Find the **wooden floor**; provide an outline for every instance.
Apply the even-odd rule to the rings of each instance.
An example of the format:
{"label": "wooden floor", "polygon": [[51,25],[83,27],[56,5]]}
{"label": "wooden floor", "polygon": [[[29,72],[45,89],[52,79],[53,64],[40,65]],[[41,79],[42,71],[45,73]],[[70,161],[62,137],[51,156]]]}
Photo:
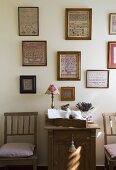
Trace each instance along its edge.
{"label": "wooden floor", "polygon": [[[32,167],[30,166],[10,166],[9,165],[8,170],[32,170]],[[37,170],[48,170],[48,167],[46,166],[38,166]],[[104,167],[102,166],[98,166],[97,165],[96,170],[104,170]],[[4,167],[0,167],[0,170],[5,170],[5,168]],[[113,169],[116,170],[116,168]]]}

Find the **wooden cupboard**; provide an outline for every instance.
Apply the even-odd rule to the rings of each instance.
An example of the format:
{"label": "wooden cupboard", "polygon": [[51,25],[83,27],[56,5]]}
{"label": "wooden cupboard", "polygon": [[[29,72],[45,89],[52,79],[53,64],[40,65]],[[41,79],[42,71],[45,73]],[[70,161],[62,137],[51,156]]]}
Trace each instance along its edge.
{"label": "wooden cupboard", "polygon": [[[86,128],[64,127],[46,126],[46,128],[48,131],[48,170],[95,170],[96,168],[96,130],[98,127],[97,125],[93,124],[88,124]],[[77,150],[73,152],[69,152],[69,149],[71,145],[72,140],[74,141],[74,145],[76,149]]]}

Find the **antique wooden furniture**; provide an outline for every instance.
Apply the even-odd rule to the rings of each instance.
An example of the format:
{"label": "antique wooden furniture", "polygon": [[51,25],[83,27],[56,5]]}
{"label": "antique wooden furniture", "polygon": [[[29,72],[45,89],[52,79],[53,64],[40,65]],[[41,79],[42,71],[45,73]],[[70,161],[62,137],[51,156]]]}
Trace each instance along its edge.
{"label": "antique wooden furniture", "polygon": [[[31,165],[33,166],[33,170],[36,170],[37,166],[37,151],[36,153],[37,145],[37,117],[38,113],[36,112],[17,112],[13,113],[4,113],[4,144],[5,148],[7,144],[7,148],[5,150],[0,148],[0,155],[1,153],[0,160],[0,165],[6,165],[4,166],[11,165]],[[34,148],[34,151],[33,151],[31,156],[27,156],[30,154],[29,150],[26,150],[25,147],[27,148],[29,146],[30,148],[28,149]],[[14,148],[15,145],[18,146],[16,145],[20,146],[21,145],[24,149],[24,153],[22,148]],[[15,155],[17,154],[26,154],[27,151],[27,155]],[[16,149],[19,149],[18,153],[17,153]],[[10,153],[10,158],[9,156],[8,149]],[[11,146],[12,144],[12,148],[10,148]],[[3,154],[3,158],[2,156]],[[34,146],[36,147],[33,147]]]}
{"label": "antique wooden furniture", "polygon": [[[82,122],[82,127],[71,127],[55,126],[53,125],[51,120],[48,119],[46,122],[45,130],[46,128],[48,131],[48,164],[49,170],[95,170],[96,168],[96,130],[98,127],[97,125],[93,124],[88,124],[85,126]],[[72,149],[72,151],[69,150]]]}
{"label": "antique wooden furniture", "polygon": [[104,134],[104,145],[105,143],[104,147],[105,161],[105,169],[108,170],[113,170],[113,166],[114,168],[116,165],[116,113],[103,113],[102,116],[103,116],[103,120]]}

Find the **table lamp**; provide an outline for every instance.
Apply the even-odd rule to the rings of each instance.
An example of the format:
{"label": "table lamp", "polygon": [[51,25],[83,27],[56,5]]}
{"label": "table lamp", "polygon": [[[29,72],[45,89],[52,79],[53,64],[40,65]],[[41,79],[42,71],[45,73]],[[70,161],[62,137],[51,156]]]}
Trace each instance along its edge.
{"label": "table lamp", "polygon": [[55,85],[51,84],[48,88],[45,94],[51,95],[52,100],[51,107],[53,110],[54,106],[54,95],[58,95],[56,94],[60,95],[60,93],[58,89]]}

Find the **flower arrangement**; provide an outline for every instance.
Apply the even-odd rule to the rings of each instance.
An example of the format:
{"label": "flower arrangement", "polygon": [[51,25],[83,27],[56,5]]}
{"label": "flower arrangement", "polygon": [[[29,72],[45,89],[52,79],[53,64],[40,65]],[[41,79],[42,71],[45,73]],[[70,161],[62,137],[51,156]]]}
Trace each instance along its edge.
{"label": "flower arrangement", "polygon": [[80,111],[85,112],[93,109],[94,108],[91,103],[81,102],[80,102],[76,104],[76,106]]}

